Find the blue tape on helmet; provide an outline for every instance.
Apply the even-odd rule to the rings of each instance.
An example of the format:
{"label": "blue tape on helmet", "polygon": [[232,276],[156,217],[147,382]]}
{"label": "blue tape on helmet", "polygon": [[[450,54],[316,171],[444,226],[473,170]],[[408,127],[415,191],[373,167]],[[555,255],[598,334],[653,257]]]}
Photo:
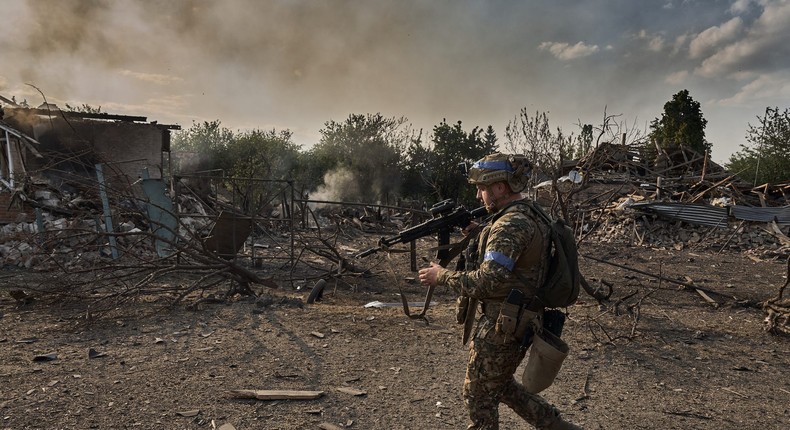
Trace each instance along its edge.
{"label": "blue tape on helmet", "polygon": [[511,164],[507,161],[478,161],[473,164],[472,168],[484,169],[495,170],[503,170],[509,172],[513,172],[514,170]]}

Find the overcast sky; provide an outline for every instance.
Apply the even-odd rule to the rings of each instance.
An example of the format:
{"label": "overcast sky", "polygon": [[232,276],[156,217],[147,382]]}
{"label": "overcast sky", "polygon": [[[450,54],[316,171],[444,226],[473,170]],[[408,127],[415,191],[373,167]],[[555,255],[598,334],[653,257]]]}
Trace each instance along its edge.
{"label": "overcast sky", "polygon": [[406,117],[414,128],[429,131],[445,118],[451,123],[461,120],[465,130],[492,125],[499,136],[521,110],[547,112],[552,126],[578,134],[578,123],[600,124],[605,110],[629,128],[648,130],[649,122],[662,114],[664,104],[677,92],[687,88],[708,121],[706,136],[713,145],[713,159],[722,163],[744,143],[748,122],[755,126],[767,107],[790,108],[790,0],[487,0],[216,0],[208,1],[0,0],[3,22],[0,34],[0,95],[25,99],[34,107],[44,100],[28,83],[36,86],[55,104],[101,106],[103,112],[142,116],[188,128],[193,121],[220,120],[228,129],[291,129],[298,144],[316,144],[325,121],[343,121],[352,113],[379,113],[388,117]]}

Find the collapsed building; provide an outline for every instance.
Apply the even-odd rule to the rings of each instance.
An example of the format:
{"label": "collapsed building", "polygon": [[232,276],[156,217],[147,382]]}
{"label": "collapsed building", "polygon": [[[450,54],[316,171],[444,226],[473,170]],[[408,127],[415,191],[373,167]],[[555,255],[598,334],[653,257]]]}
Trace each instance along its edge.
{"label": "collapsed building", "polygon": [[93,196],[86,184],[94,183],[97,176],[97,169],[101,169],[109,186],[116,188],[128,188],[144,174],[152,178],[162,178],[169,167],[170,132],[180,126],[159,124],[155,121],[148,122],[146,117],[120,115],[92,112],[63,111],[53,104],[45,103],[36,108],[21,107],[4,98],[8,103],[3,106],[0,121],[0,141],[3,147],[3,156],[0,160],[0,224],[23,220],[32,221],[31,211],[37,202],[56,210],[67,203],[59,200]]}
{"label": "collapsed building", "polygon": [[565,198],[571,200],[573,216],[578,235],[608,242],[681,248],[691,245],[704,248],[726,247],[736,250],[758,249],[779,255],[787,254],[790,243],[787,236],[790,228],[790,183],[778,184],[748,184],[707,157],[681,145],[659,150],[655,160],[642,160],[637,150],[626,145],[605,143],[571,164],[581,178],[574,184],[566,177],[564,189]]}

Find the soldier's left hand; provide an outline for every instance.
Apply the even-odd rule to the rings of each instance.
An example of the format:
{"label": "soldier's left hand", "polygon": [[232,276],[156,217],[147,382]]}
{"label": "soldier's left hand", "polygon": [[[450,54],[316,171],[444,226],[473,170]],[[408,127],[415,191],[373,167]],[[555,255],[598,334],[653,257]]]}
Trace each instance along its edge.
{"label": "soldier's left hand", "polygon": [[441,267],[436,262],[432,262],[430,266],[431,267],[420,269],[419,274],[419,278],[421,283],[425,285],[431,285],[435,286],[437,283],[437,278],[438,272]]}

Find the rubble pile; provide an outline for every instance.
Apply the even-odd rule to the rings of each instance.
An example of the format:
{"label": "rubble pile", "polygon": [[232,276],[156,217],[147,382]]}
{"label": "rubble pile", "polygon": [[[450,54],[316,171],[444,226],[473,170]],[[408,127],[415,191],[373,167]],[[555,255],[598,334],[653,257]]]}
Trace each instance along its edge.
{"label": "rubble pile", "polygon": [[[0,231],[0,262],[7,267],[12,266],[39,271],[48,271],[62,269],[87,268],[96,263],[111,258],[112,252],[105,233],[105,227],[98,219],[80,218],[55,218],[49,213],[42,214],[44,228],[40,231],[37,223],[12,223],[4,225]],[[150,243],[150,234],[142,230],[129,220],[121,223],[114,229],[118,232],[116,245],[120,253],[127,259],[150,260],[155,258],[155,253]]]}
{"label": "rubble pile", "polygon": [[593,216],[602,215],[595,223],[585,223],[580,229],[580,237],[598,242],[680,250],[686,249],[709,250],[719,252],[725,250],[738,252],[750,251],[768,255],[781,255],[788,252],[788,247],[773,235],[769,234],[762,225],[742,223],[718,227],[703,226],[663,219],[656,215],[648,214],[638,210],[626,207],[619,207],[622,203],[626,203],[629,199],[621,199],[614,208],[597,211]]}
{"label": "rubble pile", "polygon": [[752,186],[743,182],[704,156],[679,146],[661,152],[652,163],[640,160],[638,151],[625,145],[604,144],[574,164],[584,177],[584,182],[567,180],[559,187],[566,200],[572,202],[571,219],[576,225],[577,235],[581,240],[672,249],[701,249],[719,252],[726,250],[739,252],[746,251],[772,256],[782,256],[790,254],[790,184]]}

